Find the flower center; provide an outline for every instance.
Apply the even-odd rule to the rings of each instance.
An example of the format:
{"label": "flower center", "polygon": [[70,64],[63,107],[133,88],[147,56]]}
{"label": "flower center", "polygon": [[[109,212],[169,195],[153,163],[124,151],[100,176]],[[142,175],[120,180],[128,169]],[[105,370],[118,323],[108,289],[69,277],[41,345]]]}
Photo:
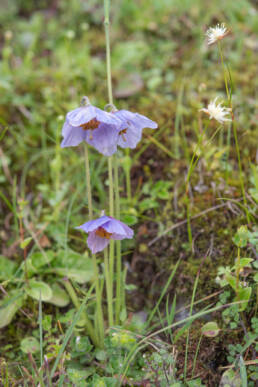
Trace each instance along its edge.
{"label": "flower center", "polygon": [[105,228],[99,227],[95,232],[96,235],[102,238],[110,239],[111,235],[113,234],[108,232],[104,229]]}
{"label": "flower center", "polygon": [[80,125],[80,127],[84,130],[93,130],[99,127],[100,122],[95,118],[93,118],[93,119],[85,123]]}

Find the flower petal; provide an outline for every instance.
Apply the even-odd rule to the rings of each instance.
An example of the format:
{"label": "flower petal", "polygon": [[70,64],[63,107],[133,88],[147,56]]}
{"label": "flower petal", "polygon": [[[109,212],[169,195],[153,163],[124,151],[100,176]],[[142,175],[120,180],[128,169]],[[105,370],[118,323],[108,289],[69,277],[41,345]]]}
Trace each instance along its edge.
{"label": "flower petal", "polygon": [[138,113],[134,113],[126,110],[120,110],[116,112],[115,111],[115,115],[121,119],[123,121],[127,121],[125,122],[130,123],[137,127],[139,127],[141,129],[146,128],[150,128],[154,129],[158,127],[157,123]]}
{"label": "flower petal", "polygon": [[72,126],[66,121],[62,129],[62,133],[63,139],[61,143],[61,146],[62,148],[72,146],[76,146],[85,140],[86,135],[82,128],[78,127],[74,127]]}
{"label": "flower petal", "polygon": [[132,238],[132,237],[134,233],[132,229],[122,222],[116,219],[112,218],[110,218],[109,221],[102,226],[106,231],[112,234],[111,239],[117,239],[113,237],[113,233],[114,234],[118,235],[122,237],[121,239],[128,238]]}
{"label": "flower petal", "polygon": [[116,152],[117,150],[117,146],[119,131],[115,126],[108,125],[104,124],[100,124],[100,126],[96,129],[92,131],[87,131],[86,142],[91,145],[102,154],[106,156],[110,156]]}
{"label": "flower petal", "polygon": [[94,254],[103,250],[108,245],[110,240],[109,239],[100,237],[95,234],[95,232],[90,232],[87,241],[88,246],[92,252]]}
{"label": "flower petal", "polygon": [[109,217],[105,215],[101,217],[87,222],[83,224],[80,226],[76,227],[76,229],[81,229],[86,232],[86,233],[91,232],[97,229],[110,220],[110,217]]}
{"label": "flower petal", "polygon": [[87,105],[87,106],[80,107],[73,110],[67,114],[66,118],[70,125],[75,126],[79,126],[85,124],[85,123],[90,121],[96,117],[95,107],[91,105]]}
{"label": "flower petal", "polygon": [[140,141],[142,136],[142,129],[135,126],[136,125],[129,124],[126,129],[126,131],[124,134],[123,132],[119,134],[118,141],[118,145],[122,148],[129,148],[134,149]]}

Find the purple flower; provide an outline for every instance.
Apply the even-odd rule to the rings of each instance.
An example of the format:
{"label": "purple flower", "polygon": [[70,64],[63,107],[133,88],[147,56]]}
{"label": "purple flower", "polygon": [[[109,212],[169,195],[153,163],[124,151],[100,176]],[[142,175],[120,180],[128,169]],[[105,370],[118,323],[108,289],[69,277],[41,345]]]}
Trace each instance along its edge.
{"label": "purple flower", "polygon": [[110,240],[116,240],[131,239],[134,233],[132,229],[122,222],[112,217],[104,215],[97,219],[89,221],[78,227],[77,228],[82,230],[89,234],[87,241],[88,246],[92,252],[94,254],[102,250],[108,245]]}
{"label": "purple flower", "polygon": [[62,139],[61,147],[77,146],[79,144],[84,140],[104,155],[109,156],[116,152],[117,148],[117,144],[120,128],[121,130],[121,121],[113,114],[104,111],[87,103],[86,105],[73,110],[66,115],[66,120],[63,126],[62,131],[63,141]]}
{"label": "purple flower", "polygon": [[142,130],[145,128],[150,128],[155,129],[158,127],[157,123],[140,114],[131,112],[126,110],[119,110],[114,113],[116,117],[118,117],[123,123],[123,124],[119,132],[118,145],[123,148],[135,148],[141,139],[142,135]]}

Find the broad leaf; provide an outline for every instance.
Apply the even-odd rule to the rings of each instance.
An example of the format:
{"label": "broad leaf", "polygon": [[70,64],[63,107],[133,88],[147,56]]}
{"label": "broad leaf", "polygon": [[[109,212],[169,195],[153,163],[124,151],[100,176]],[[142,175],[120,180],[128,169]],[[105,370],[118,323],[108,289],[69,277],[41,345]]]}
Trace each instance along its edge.
{"label": "broad leaf", "polygon": [[51,287],[52,291],[52,295],[51,299],[47,300],[47,302],[55,305],[59,307],[64,307],[68,305],[70,301],[70,299],[68,295],[64,289],[56,283],[54,283]]}
{"label": "broad leaf", "polygon": [[24,298],[22,294],[20,292],[16,292],[11,295],[6,297],[1,301],[0,308],[0,329],[5,327],[6,326],[11,322],[16,313],[21,307],[23,303]]}
{"label": "broad leaf", "polygon": [[2,255],[0,255],[0,281],[10,279],[14,272],[16,267],[16,265],[14,262],[7,258]]}
{"label": "broad leaf", "polygon": [[29,283],[25,289],[26,293],[31,297],[39,301],[41,297],[42,302],[43,301],[48,301],[52,298],[53,294],[51,289],[49,285],[44,282],[40,281],[37,281],[32,279],[32,280],[29,281]]}

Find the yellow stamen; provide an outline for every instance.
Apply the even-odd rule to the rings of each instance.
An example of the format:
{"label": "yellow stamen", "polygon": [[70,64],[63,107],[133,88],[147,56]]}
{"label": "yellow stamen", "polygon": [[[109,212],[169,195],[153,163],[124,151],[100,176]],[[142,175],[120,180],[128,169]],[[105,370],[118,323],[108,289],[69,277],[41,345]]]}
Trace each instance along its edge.
{"label": "yellow stamen", "polygon": [[93,119],[85,123],[80,125],[80,127],[84,130],[93,130],[97,128],[98,128],[98,127],[100,123],[100,122],[95,119],[97,118],[93,118]]}
{"label": "yellow stamen", "polygon": [[110,239],[111,235],[113,234],[108,232],[104,229],[105,228],[99,227],[95,232],[96,235],[102,238]]}
{"label": "yellow stamen", "polygon": [[122,130],[119,132],[119,136],[120,134],[125,142],[126,141],[125,134],[127,133],[127,129],[129,128],[126,128]]}

